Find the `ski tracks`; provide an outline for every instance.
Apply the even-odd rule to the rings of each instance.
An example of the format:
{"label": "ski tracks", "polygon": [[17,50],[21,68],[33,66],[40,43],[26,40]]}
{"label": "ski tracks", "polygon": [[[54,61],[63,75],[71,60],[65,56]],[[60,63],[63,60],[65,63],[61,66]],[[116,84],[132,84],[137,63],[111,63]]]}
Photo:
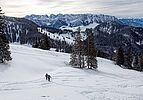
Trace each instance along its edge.
{"label": "ski tracks", "polygon": [[[117,76],[113,77],[109,77],[109,79],[104,80],[105,75],[99,75],[101,74],[95,75],[95,76],[83,73],[78,74],[78,73],[72,70],[69,71],[63,72],[60,71],[51,73],[52,75],[52,81],[50,82],[46,81],[45,79],[40,77],[40,78],[33,80],[17,82],[0,82],[0,93],[6,91],[16,91],[28,89],[33,89],[37,88],[44,89],[49,87],[52,88],[59,87],[68,89],[72,89],[77,92],[84,97],[88,98],[88,100],[143,100],[143,95],[141,91],[141,93],[137,93],[132,90],[136,90],[136,91],[142,87],[142,84],[140,83],[136,84],[136,82],[131,84],[130,81],[127,81],[126,83],[125,79],[118,80],[121,79]],[[112,79],[112,85],[111,87],[110,81]],[[114,77],[115,79],[114,81],[113,79]],[[41,98],[45,98],[44,96]],[[96,80],[95,78],[96,76]]]}
{"label": "ski tracks", "polygon": [[37,88],[43,88],[41,87],[47,84],[48,84],[50,83],[44,80],[46,79],[40,78],[38,79],[28,81],[14,82],[0,82],[0,92],[5,91],[20,90],[28,89]]}

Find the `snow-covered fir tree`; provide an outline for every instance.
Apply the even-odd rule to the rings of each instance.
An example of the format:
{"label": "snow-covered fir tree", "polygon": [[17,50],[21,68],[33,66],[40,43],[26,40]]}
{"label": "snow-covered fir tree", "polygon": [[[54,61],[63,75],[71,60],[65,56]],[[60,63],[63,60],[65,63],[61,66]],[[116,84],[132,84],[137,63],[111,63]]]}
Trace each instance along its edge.
{"label": "snow-covered fir tree", "polygon": [[2,10],[0,6],[0,63],[4,63],[6,61],[12,60],[11,55],[10,57],[11,52],[9,50],[10,46],[9,48],[9,43],[4,32],[5,32],[5,28],[4,17],[3,13],[4,14],[2,11]]}
{"label": "snow-covered fir tree", "polygon": [[86,57],[87,55],[86,59],[87,67],[90,69],[97,69],[98,65],[97,64],[97,58],[96,60],[97,53],[94,42],[93,30],[91,29],[87,29],[86,32],[88,36],[87,39],[86,52]]}

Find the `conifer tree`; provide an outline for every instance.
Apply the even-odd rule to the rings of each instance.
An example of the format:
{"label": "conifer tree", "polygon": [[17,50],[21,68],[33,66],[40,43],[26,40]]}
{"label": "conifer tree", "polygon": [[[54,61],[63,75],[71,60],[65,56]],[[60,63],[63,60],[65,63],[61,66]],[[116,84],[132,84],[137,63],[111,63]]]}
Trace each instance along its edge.
{"label": "conifer tree", "polygon": [[0,63],[4,63],[6,61],[12,60],[11,56],[9,55],[11,54],[9,50],[10,46],[9,48],[9,43],[4,32],[5,32],[5,27],[6,29],[4,21],[4,15],[3,14],[5,13],[2,13],[2,10],[0,6]]}
{"label": "conifer tree", "polygon": [[81,41],[81,67],[84,68],[85,66],[85,46],[84,41],[85,40]]}
{"label": "conifer tree", "polygon": [[132,52],[131,48],[129,48],[127,53],[125,57],[124,65],[129,69],[132,69],[132,63],[133,59]]}
{"label": "conifer tree", "polygon": [[39,44],[37,37],[35,41],[32,45],[33,48],[38,48]]}
{"label": "conifer tree", "polygon": [[46,50],[49,50],[50,48],[50,42],[48,37],[46,33],[45,35],[45,44]]}
{"label": "conifer tree", "polygon": [[50,48],[50,42],[48,38],[47,34],[44,34],[42,38],[43,39],[40,39],[39,43],[39,47],[40,49],[49,50]]}
{"label": "conifer tree", "polygon": [[87,67],[91,69],[93,69],[91,68],[97,69],[98,65],[97,67],[97,58],[96,60],[97,53],[94,43],[94,38],[93,34],[92,29],[87,29],[86,32],[88,35],[87,40],[86,53],[87,58],[86,56]]}
{"label": "conifer tree", "polygon": [[142,71],[143,71],[143,52],[139,57],[139,69],[137,70]]}
{"label": "conifer tree", "polygon": [[124,64],[124,55],[123,50],[120,46],[116,52],[116,64],[120,66]]}
{"label": "conifer tree", "polygon": [[83,52],[82,54],[83,50],[82,51],[83,47],[82,49],[82,43],[80,31],[80,28],[78,28],[78,30],[75,34],[75,40],[73,45],[72,52],[70,60],[70,64],[73,66],[79,66],[80,68],[84,66],[85,65],[81,65],[83,64],[82,59],[83,61],[83,55],[82,57]]}
{"label": "conifer tree", "polygon": [[138,56],[134,56],[133,59],[132,65],[133,69],[138,69],[139,65],[139,61]]}
{"label": "conifer tree", "polygon": [[33,44],[32,47],[35,48],[39,48],[45,50],[49,50],[50,48],[50,42],[48,38],[47,34],[43,34],[41,38],[37,38]]}
{"label": "conifer tree", "polygon": [[77,63],[78,59],[77,61],[77,55],[74,51],[74,50],[73,48],[72,54],[70,56],[70,60],[69,64],[73,66],[78,66],[78,61]]}

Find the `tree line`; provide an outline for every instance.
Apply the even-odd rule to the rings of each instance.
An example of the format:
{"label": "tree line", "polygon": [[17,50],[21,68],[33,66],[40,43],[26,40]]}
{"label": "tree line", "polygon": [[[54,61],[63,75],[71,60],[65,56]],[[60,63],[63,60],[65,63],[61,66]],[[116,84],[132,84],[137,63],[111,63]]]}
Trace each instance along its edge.
{"label": "tree line", "polygon": [[124,51],[122,47],[119,47],[116,52],[115,59],[114,59],[117,65],[118,65],[125,68],[130,69],[136,70],[139,71],[143,71],[143,53],[141,53],[137,55],[133,55],[133,52],[131,48],[129,48],[127,52]]}
{"label": "tree line", "polygon": [[34,48],[39,48],[45,50],[50,50],[50,48],[55,48],[56,50],[54,51],[60,52],[71,53],[71,48],[73,47],[64,40],[63,41],[59,40],[56,40],[52,39],[45,33],[44,35],[43,33],[41,37],[37,37],[33,43],[32,46]]}
{"label": "tree line", "polygon": [[75,37],[73,46],[72,47],[72,52],[70,56],[70,60],[69,64],[72,66],[82,68],[97,69],[98,67],[97,61],[96,57],[98,56],[104,58],[104,57],[112,60],[118,65],[123,68],[135,70],[139,71],[143,71],[143,53],[136,55],[133,53],[132,48],[128,48],[126,52],[124,51],[122,47],[118,47],[116,50],[115,54],[110,57],[111,55],[108,54],[103,52],[102,50],[98,50],[95,45],[93,31],[92,29],[86,29],[85,33],[87,34],[87,39],[85,40],[82,39],[80,29],[79,27],[75,34],[74,38]]}

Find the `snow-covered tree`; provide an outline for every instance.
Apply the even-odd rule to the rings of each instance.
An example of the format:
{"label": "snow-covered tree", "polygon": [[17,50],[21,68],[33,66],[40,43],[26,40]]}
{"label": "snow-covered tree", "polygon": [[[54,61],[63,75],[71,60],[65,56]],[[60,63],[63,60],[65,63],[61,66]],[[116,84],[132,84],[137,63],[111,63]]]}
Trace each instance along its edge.
{"label": "snow-covered tree", "polygon": [[0,6],[0,63],[4,63],[6,61],[12,60],[11,56],[9,55],[11,54],[9,50],[9,43],[4,32],[5,32],[5,27],[4,18],[3,14],[5,13],[2,13],[2,10]]}
{"label": "snow-covered tree", "polygon": [[92,68],[97,69],[98,65],[97,67],[97,58],[96,60],[97,53],[94,42],[94,38],[93,34],[92,30],[93,31],[92,29],[87,29],[86,32],[88,36],[87,39],[86,52],[86,54],[87,58],[86,56],[87,67],[91,69],[94,69]]}

